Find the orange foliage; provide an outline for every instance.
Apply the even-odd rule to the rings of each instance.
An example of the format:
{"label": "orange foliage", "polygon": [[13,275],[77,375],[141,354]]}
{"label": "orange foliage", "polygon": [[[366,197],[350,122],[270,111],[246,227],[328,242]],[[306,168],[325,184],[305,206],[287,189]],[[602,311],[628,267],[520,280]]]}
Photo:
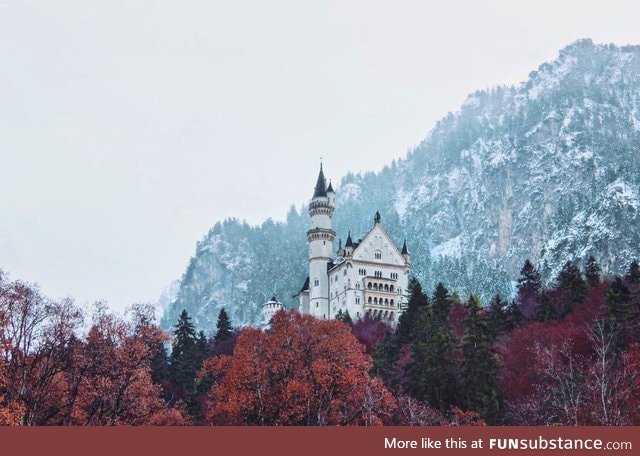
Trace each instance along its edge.
{"label": "orange foliage", "polygon": [[348,326],[336,321],[319,320],[292,312],[278,312],[273,319],[271,330],[266,332],[251,328],[244,329],[239,336],[232,356],[222,356],[207,360],[199,375],[201,382],[210,382],[212,386],[206,400],[207,420],[215,424],[244,425],[378,425],[391,416],[396,402],[379,379],[368,376],[373,362],[350,331]]}

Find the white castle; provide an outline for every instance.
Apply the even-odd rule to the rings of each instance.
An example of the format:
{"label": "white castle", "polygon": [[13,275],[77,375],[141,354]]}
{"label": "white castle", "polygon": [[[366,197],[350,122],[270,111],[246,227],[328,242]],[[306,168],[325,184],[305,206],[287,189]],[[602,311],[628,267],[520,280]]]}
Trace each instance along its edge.
{"label": "white castle", "polygon": [[410,267],[410,258],[405,241],[400,250],[381,226],[379,211],[375,214],[373,228],[361,239],[354,243],[349,232],[344,248],[340,243],[335,259],[333,255],[336,235],[332,228],[332,219],[335,208],[336,196],[331,184],[327,186],[321,163],[314,193],[309,205],[309,212],[311,219],[311,229],[306,233],[309,246],[309,274],[297,296],[299,300],[299,312],[320,318],[332,319],[340,312],[349,314],[354,321],[368,315],[373,318],[379,318],[395,324],[406,305],[405,291],[407,287]]}

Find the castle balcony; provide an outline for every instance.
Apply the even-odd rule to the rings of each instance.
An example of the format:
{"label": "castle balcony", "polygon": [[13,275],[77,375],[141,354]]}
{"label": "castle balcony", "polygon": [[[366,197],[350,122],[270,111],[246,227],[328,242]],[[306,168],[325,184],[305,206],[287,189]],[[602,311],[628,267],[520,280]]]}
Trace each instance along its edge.
{"label": "castle balcony", "polygon": [[369,276],[362,279],[362,286],[365,293],[373,293],[378,294],[378,293],[390,295],[397,295],[398,293],[397,280],[393,279],[377,277],[371,277]]}
{"label": "castle balcony", "polygon": [[392,309],[400,309],[400,303],[398,299],[398,295],[393,293],[385,292],[374,291],[364,290],[363,296],[365,308],[369,307],[377,309],[387,310]]}

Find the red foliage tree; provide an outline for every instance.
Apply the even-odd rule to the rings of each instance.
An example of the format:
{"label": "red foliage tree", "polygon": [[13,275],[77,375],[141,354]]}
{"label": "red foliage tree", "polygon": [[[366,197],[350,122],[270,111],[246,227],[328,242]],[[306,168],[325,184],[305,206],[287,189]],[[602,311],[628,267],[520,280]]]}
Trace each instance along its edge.
{"label": "red foliage tree", "polygon": [[207,419],[213,424],[250,425],[347,425],[351,424],[372,425],[381,424],[390,417],[395,407],[395,401],[379,379],[370,377],[371,359],[351,333],[348,326],[340,322],[320,320],[291,311],[278,313],[273,317],[271,331],[265,332],[251,328],[242,329],[235,346],[233,356],[220,356],[207,360],[199,375],[201,382],[206,381],[212,385],[207,397]]}

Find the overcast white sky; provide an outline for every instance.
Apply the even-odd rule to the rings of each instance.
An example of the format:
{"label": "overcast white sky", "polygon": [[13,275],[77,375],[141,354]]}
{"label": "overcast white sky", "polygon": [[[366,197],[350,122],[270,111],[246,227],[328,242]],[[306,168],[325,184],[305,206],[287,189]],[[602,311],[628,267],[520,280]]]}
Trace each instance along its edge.
{"label": "overcast white sky", "polygon": [[268,217],[283,220],[289,205],[305,203],[312,193],[320,155],[324,157],[325,171],[335,182],[348,171],[378,170],[420,142],[438,119],[459,106],[470,92],[495,85],[519,83],[542,62],[556,58],[559,49],[579,38],[590,37],[597,43],[640,44],[640,2],[636,0],[599,2],[569,1],[308,1],[34,1],[0,0],[0,267],[16,278],[39,283],[44,292],[53,297],[72,295],[81,302],[105,299],[116,309],[135,302],[156,300],[166,284],[181,276],[197,242],[216,221],[232,215],[258,224]]}

